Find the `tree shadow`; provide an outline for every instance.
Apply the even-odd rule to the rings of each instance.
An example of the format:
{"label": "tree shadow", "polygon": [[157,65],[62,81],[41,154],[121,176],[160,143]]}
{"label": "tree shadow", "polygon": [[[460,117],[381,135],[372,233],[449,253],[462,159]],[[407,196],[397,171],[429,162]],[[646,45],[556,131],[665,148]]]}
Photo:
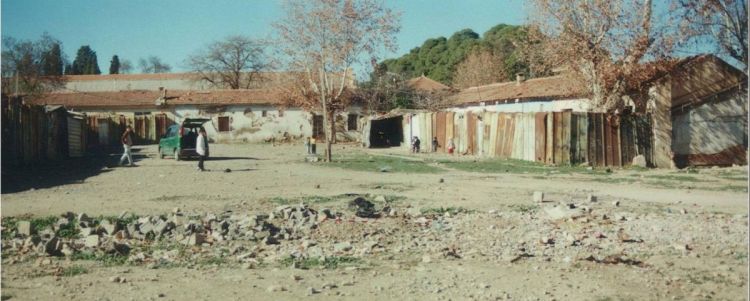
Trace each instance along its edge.
{"label": "tree shadow", "polygon": [[111,170],[106,169],[109,160],[109,156],[102,154],[91,154],[81,158],[74,158],[41,165],[32,165],[16,167],[5,164],[2,165],[2,194],[19,192],[31,189],[41,189],[70,184],[78,183],[82,183],[88,178]]}
{"label": "tree shadow", "polygon": [[253,157],[210,157],[205,161],[216,161],[235,160],[265,160]]}

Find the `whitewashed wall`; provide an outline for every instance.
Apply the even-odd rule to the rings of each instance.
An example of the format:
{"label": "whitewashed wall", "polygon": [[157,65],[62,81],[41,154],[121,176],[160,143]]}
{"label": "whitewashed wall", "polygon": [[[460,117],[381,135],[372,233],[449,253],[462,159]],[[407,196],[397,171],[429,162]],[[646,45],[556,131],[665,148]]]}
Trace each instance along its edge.
{"label": "whitewashed wall", "polygon": [[565,110],[571,110],[574,112],[599,112],[593,108],[588,99],[572,99],[570,100],[534,101],[528,102],[520,102],[516,103],[511,101],[507,103],[501,102],[485,102],[484,105],[475,105],[464,107],[458,107],[449,109],[449,111],[460,112],[470,111],[475,112],[485,111],[490,112],[506,112],[510,113],[539,112],[559,112]]}

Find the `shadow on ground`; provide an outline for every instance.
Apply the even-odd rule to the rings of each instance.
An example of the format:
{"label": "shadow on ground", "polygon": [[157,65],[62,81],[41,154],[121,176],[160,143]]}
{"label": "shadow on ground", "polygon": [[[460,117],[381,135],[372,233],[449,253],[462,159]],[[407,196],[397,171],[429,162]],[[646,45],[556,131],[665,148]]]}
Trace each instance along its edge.
{"label": "shadow on ground", "polygon": [[[84,182],[88,178],[111,170],[110,167],[117,166],[122,153],[115,153],[111,150],[97,150],[87,152],[86,156],[82,158],[71,158],[63,160],[36,165],[16,166],[3,161],[2,168],[2,185],[1,190],[2,194],[13,193],[24,191],[31,189],[38,189],[49,188],[57,186]],[[143,158],[148,157],[138,153],[142,150],[135,147],[132,151],[132,157],[135,164]]]}

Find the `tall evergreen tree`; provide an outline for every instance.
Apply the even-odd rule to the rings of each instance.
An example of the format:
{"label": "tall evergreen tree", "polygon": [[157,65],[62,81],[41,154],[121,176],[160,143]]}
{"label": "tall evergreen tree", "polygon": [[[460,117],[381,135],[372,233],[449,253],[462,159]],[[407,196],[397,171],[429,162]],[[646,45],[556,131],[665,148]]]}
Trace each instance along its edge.
{"label": "tall evergreen tree", "polygon": [[70,74],[99,74],[101,73],[99,68],[97,59],[96,52],[91,49],[88,45],[84,45],[79,48],[75,59],[73,62]]}
{"label": "tall evergreen tree", "polygon": [[63,74],[63,69],[64,61],[62,55],[61,48],[59,43],[54,43],[50,50],[44,52],[42,56],[42,74],[46,76],[59,76]]}
{"label": "tall evergreen tree", "polygon": [[109,70],[109,74],[119,74],[120,64],[119,57],[116,55],[114,55],[111,60]]}

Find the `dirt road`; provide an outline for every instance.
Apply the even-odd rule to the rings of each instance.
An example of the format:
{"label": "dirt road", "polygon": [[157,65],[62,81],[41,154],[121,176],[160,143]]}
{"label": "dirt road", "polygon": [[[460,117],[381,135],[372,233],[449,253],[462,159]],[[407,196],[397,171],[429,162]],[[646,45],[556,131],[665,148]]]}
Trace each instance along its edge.
{"label": "dirt road", "polygon": [[[365,241],[359,228],[344,229],[323,223],[317,229],[335,234],[316,238],[320,245],[351,241],[358,264],[346,267],[298,269],[270,260],[288,255],[285,245],[268,249],[267,264],[251,267],[239,263],[191,264],[158,269],[144,264],[107,265],[96,261],[32,257],[6,252],[12,242],[3,236],[3,296],[15,300],[47,300],[63,298],[94,300],[169,300],[324,299],[379,300],[392,299],[421,300],[606,300],[707,299],[745,300],[747,287],[748,206],[747,167],[698,170],[694,173],[659,170],[616,169],[609,173],[576,168],[573,172],[496,171],[477,171],[465,166],[485,165],[474,158],[454,158],[431,154],[408,154],[399,150],[363,150],[351,145],[337,145],[335,154],[344,160],[334,167],[321,163],[305,163],[302,145],[231,145],[212,145],[207,173],[196,171],[196,162],[157,158],[155,146],[136,148],[136,167],[115,167],[116,155],[40,170],[3,174],[2,216],[24,219],[83,212],[91,216],[117,216],[126,211],[140,216],[169,214],[175,210],[197,214],[227,212],[268,212],[280,205],[318,199],[309,206],[325,206],[345,210],[348,195],[387,196],[402,213],[414,208],[439,213],[429,220],[431,227],[404,228],[397,223],[413,224],[417,216],[371,222],[376,229],[393,226],[396,232],[376,235],[384,250],[376,256],[358,253]],[[550,218],[552,208],[565,208],[569,202],[592,209],[584,221]],[[415,172],[398,172],[398,165],[383,158],[406,158]],[[65,277],[50,271],[77,266],[82,271]],[[633,244],[612,238],[623,229],[635,238]],[[533,191],[545,192],[545,204],[532,202]],[[460,256],[446,256],[445,248],[460,248]],[[612,262],[601,259],[614,254],[628,254]],[[109,281],[113,275],[127,279],[126,284]],[[520,247],[529,258],[515,259]],[[596,195],[597,203],[586,203],[587,195]],[[433,228],[439,222],[452,230]],[[204,247],[203,254],[217,247]]]}

